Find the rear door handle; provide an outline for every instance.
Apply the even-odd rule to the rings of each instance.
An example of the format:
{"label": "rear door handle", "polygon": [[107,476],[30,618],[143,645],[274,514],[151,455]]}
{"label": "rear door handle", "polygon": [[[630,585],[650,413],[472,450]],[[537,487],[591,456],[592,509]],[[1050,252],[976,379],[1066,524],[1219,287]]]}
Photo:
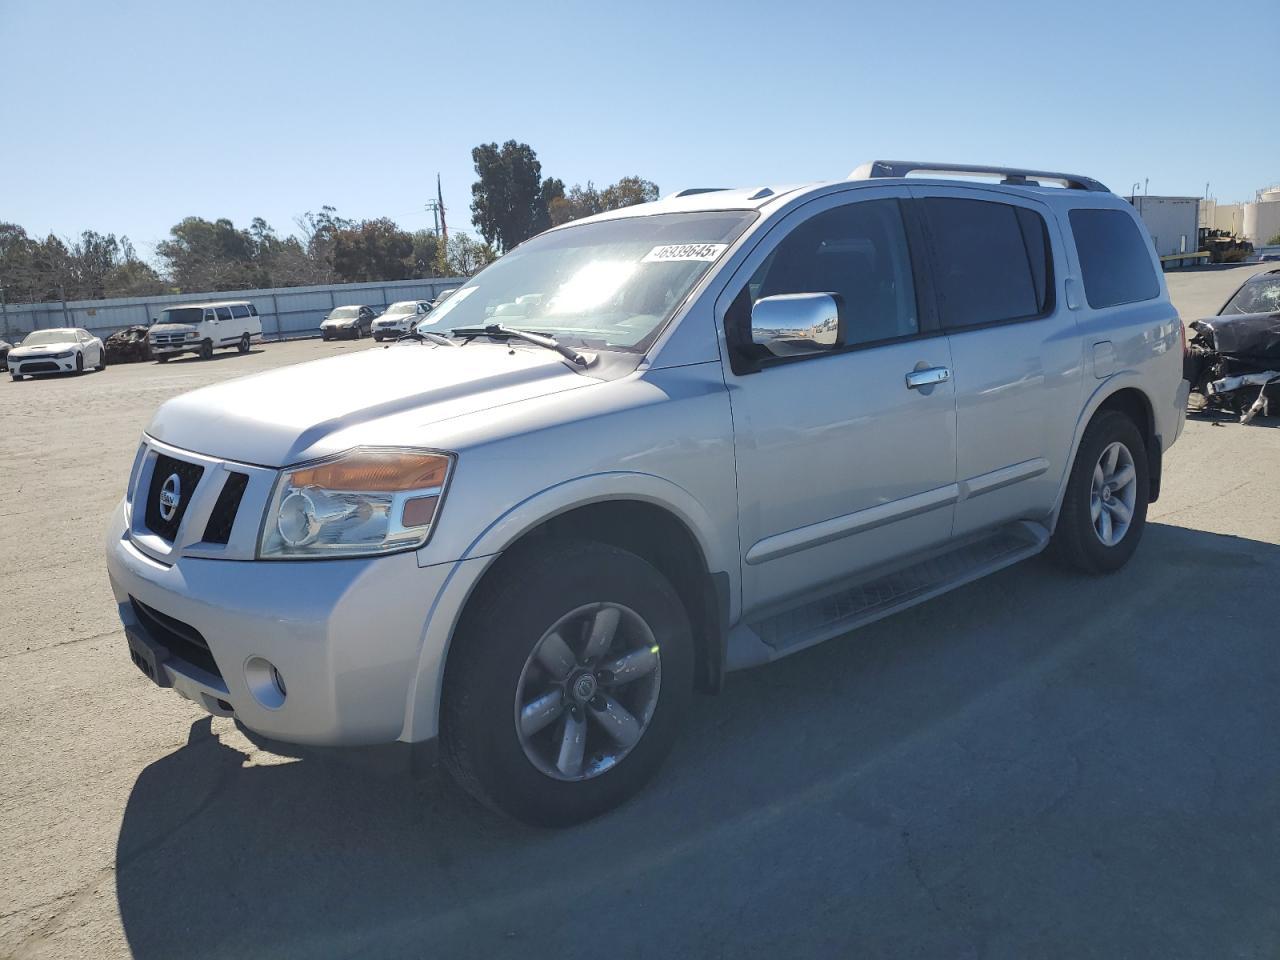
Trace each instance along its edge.
{"label": "rear door handle", "polygon": [[906,385],[908,389],[917,389],[950,381],[950,370],[945,367],[931,367],[927,368],[914,370],[906,374]]}

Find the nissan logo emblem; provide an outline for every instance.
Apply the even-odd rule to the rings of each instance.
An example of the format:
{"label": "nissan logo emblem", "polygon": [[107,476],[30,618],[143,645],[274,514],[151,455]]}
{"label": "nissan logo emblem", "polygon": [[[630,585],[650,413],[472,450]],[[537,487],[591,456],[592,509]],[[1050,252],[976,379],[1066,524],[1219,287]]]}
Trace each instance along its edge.
{"label": "nissan logo emblem", "polygon": [[176,513],[181,500],[181,482],[177,473],[172,473],[164,482],[159,495],[159,514],[164,521],[171,521]]}

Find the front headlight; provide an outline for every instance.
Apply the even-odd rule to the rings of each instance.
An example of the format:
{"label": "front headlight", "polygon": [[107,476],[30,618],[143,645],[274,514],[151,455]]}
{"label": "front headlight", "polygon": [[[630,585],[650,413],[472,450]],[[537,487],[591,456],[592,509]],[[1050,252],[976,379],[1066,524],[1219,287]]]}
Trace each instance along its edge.
{"label": "front headlight", "polygon": [[443,499],[454,459],[450,454],[399,448],[357,448],[337,456],[285,469],[278,478],[265,516],[259,547],[260,559],[290,559],[374,555],[419,548],[426,543]]}
{"label": "front headlight", "polygon": [[193,331],[185,333],[185,337],[188,339],[196,339],[199,335],[197,331]]}
{"label": "front headlight", "polygon": [[71,358],[74,354],[75,350],[68,350],[52,355],[56,359],[67,359]]}

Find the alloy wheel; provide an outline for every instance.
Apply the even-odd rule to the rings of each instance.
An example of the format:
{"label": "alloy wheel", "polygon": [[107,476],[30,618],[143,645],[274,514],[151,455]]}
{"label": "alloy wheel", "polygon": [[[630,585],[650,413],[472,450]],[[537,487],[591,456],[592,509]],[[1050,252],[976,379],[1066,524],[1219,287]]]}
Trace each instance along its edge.
{"label": "alloy wheel", "polygon": [[653,717],[658,702],[661,682],[661,651],[650,627],[634,610],[620,604],[603,602],[582,606],[564,615],[543,634],[526,661],[516,691],[514,719],[520,744],[528,760],[544,774],[558,780],[579,781],[597,777],[621,761],[641,740]]}
{"label": "alloy wheel", "polygon": [[1116,440],[1104,448],[1093,470],[1090,498],[1090,512],[1095,534],[1106,547],[1114,546],[1122,540],[1130,528],[1137,496],[1137,475],[1132,455],[1126,445]]}

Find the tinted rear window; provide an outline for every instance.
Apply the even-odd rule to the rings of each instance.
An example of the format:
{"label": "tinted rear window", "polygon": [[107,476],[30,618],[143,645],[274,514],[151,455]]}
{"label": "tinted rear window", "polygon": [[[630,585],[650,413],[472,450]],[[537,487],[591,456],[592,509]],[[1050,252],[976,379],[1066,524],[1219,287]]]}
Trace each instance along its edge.
{"label": "tinted rear window", "polygon": [[1043,219],[1033,211],[998,202],[954,198],[934,197],[923,200],[933,247],[940,318],[944,327],[950,328],[1036,317],[1045,313],[1051,308],[1052,275],[1049,243]]}
{"label": "tinted rear window", "polygon": [[249,315],[249,311],[247,305],[233,305],[231,308],[232,316],[236,318],[247,318]]}
{"label": "tinted rear window", "polygon": [[1160,288],[1144,238],[1134,218],[1122,210],[1077,209],[1070,211],[1069,217],[1083,276],[1086,297],[1090,306],[1095,309],[1152,299],[1158,296]]}

